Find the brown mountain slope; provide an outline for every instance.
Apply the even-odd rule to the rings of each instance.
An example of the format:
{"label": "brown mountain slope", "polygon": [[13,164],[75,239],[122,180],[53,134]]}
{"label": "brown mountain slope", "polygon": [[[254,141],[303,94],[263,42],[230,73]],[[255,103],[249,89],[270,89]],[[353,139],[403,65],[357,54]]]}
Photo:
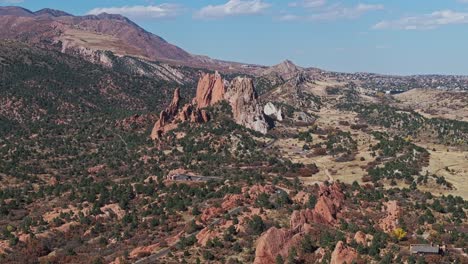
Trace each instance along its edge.
{"label": "brown mountain slope", "polygon": [[108,50],[119,56],[132,56],[141,58],[151,61],[161,61],[181,65],[196,67],[201,67],[226,71],[249,72],[253,68],[257,70],[258,66],[247,65],[239,63],[221,61],[202,56],[194,55],[168,42],[162,38],[145,30],[124,16],[103,13],[98,15],[74,16],[62,11],[50,9],[44,9],[34,12],[18,7],[0,7],[0,38],[18,40],[46,48],[54,48],[66,53],[82,55],[88,57],[98,51]]}
{"label": "brown mountain slope", "polygon": [[107,48],[119,55],[130,55],[139,56],[155,60],[169,60],[185,62],[191,62],[195,60],[193,56],[187,52],[169,43],[160,37],[146,31],[123,16],[117,15],[102,14],[95,16],[73,16],[64,12],[50,9],[44,9],[34,13],[21,8],[12,7],[0,8],[0,37],[5,38],[17,39],[34,44],[55,44],[63,50],[76,48],[101,49]]}

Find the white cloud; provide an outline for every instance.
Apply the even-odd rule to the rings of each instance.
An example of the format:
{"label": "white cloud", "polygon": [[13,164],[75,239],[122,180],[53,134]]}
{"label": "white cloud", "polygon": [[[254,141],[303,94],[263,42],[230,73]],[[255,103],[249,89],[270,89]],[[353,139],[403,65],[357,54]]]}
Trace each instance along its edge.
{"label": "white cloud", "polygon": [[0,0],[0,3],[5,4],[17,4],[22,3],[25,1],[23,0]]}
{"label": "white cloud", "polygon": [[316,13],[309,16],[309,19],[314,20],[327,20],[350,19],[355,19],[360,17],[366,13],[373,11],[382,10],[384,9],[384,6],[379,4],[375,5],[371,4],[359,4],[353,7],[344,7],[338,4],[339,5],[334,5],[330,7],[322,12]]}
{"label": "white cloud", "polygon": [[258,14],[270,7],[271,5],[267,3],[262,0],[230,0],[226,3],[221,5],[209,5],[204,7],[195,14],[195,17],[200,18],[220,18],[228,16],[251,15]]}
{"label": "white cloud", "polygon": [[385,6],[378,4],[359,4],[355,6],[349,7],[342,6],[341,4],[336,4],[317,9],[309,15],[299,16],[291,14],[284,15],[278,19],[285,21],[299,20],[320,21],[325,21],[345,19],[355,19],[360,17],[367,13],[372,11],[383,10]]}
{"label": "white cloud", "polygon": [[323,6],[326,4],[326,0],[301,0],[303,1],[292,2],[288,4],[289,6],[294,7],[299,7],[314,8]]}
{"label": "white cloud", "polygon": [[400,19],[396,20],[388,21],[382,21],[373,26],[374,29],[392,29],[415,30],[424,30],[437,28],[441,26],[453,24],[468,24],[468,13],[449,10],[442,10],[431,13],[418,16],[404,17]]}
{"label": "white cloud", "polygon": [[96,15],[102,13],[116,14],[120,14],[126,16],[130,18],[150,19],[157,19],[173,17],[178,15],[181,10],[181,6],[173,4],[159,4],[161,5],[139,6],[130,6],[116,7],[98,8],[94,8],[87,13],[91,15]]}
{"label": "white cloud", "polygon": [[286,14],[281,16],[278,18],[280,21],[291,21],[300,20],[301,18],[301,17],[296,15],[290,14]]}

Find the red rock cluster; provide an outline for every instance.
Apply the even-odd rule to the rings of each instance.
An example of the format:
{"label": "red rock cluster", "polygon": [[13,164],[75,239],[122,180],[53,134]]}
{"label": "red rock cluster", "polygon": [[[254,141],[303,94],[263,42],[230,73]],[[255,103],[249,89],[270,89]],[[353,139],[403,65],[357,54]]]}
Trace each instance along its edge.
{"label": "red rock cluster", "polygon": [[237,123],[246,127],[263,133],[267,132],[268,126],[265,120],[263,112],[257,99],[257,95],[254,89],[253,81],[248,78],[235,78],[231,83],[227,83],[217,71],[215,74],[203,74],[198,82],[196,95],[191,104],[186,104],[179,110],[180,97],[179,88],[175,91],[173,99],[169,107],[160,113],[160,118],[154,126],[151,136],[153,140],[158,139],[165,133],[176,128],[178,122],[183,122],[188,121],[196,123],[203,123],[208,121],[209,117],[206,111],[201,109],[214,105],[219,102],[225,100],[229,102],[232,108],[234,118]]}
{"label": "red rock cluster", "polygon": [[160,113],[160,117],[154,126],[151,135],[151,137],[153,140],[161,138],[163,134],[176,128],[178,122],[190,121],[196,123],[204,123],[209,121],[208,115],[205,111],[195,107],[191,104],[187,104],[180,109],[179,110],[180,98],[180,89],[176,88],[172,101],[168,107]]}
{"label": "red rock cluster", "polygon": [[222,234],[218,231],[213,230],[209,227],[206,227],[200,231],[196,236],[197,240],[198,243],[204,246],[206,246],[208,241],[209,241],[217,237],[220,237]]}
{"label": "red rock cluster", "polygon": [[299,229],[303,228],[305,224],[317,223],[324,224],[332,225],[336,223],[338,213],[342,206],[344,199],[344,195],[341,191],[340,187],[336,183],[332,186],[328,186],[322,185],[320,188],[318,201],[313,210],[309,209],[302,210],[298,211],[294,211],[291,217],[291,229]]}
{"label": "red rock cluster", "polygon": [[359,231],[355,234],[354,239],[358,244],[360,244],[366,246],[370,246],[370,242],[372,241],[373,237],[373,236],[369,234],[365,234],[364,232],[360,231]]}
{"label": "red rock cluster", "polygon": [[292,230],[284,229],[285,228],[279,229],[275,227],[272,227],[258,239],[257,244],[255,256],[254,264],[266,264],[275,263],[277,255],[281,255],[284,259],[288,254],[290,249],[298,245],[302,239],[303,233],[296,233]]}
{"label": "red rock cluster", "polygon": [[289,251],[293,246],[297,247],[305,234],[310,233],[312,228],[312,224],[316,223],[328,225],[336,224],[337,216],[343,204],[345,197],[339,185],[336,183],[330,186],[321,185],[318,202],[313,210],[309,209],[294,211],[290,219],[291,225],[290,229],[281,228],[283,229],[271,228],[258,239],[255,256],[254,264],[261,264],[274,263],[278,254],[285,258],[287,257]]}
{"label": "red rock cluster", "polygon": [[206,223],[210,220],[218,216],[243,204],[253,204],[256,200],[259,195],[263,193],[271,194],[275,193],[275,188],[271,185],[260,185],[258,184],[251,187],[242,187],[242,194],[229,194],[224,197],[220,207],[209,207],[202,211],[200,219],[202,222]]}

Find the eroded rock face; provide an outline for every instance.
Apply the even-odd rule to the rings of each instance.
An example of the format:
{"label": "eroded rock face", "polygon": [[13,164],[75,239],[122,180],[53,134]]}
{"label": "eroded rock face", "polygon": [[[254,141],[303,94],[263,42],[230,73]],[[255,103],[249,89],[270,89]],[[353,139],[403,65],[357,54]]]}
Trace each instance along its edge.
{"label": "eroded rock face", "polygon": [[237,124],[244,126],[264,134],[266,134],[268,129],[268,125],[263,114],[263,112],[258,102],[252,79],[241,77],[236,77],[231,83],[225,97],[229,102],[232,108],[234,118]]}
{"label": "eroded rock face", "polygon": [[208,227],[206,227],[203,229],[196,235],[197,241],[200,245],[205,246],[206,246],[207,242],[217,237],[220,237],[221,235],[219,232],[212,230]]}
{"label": "eroded rock face", "polygon": [[358,255],[355,249],[345,246],[343,242],[339,241],[336,246],[332,254],[330,264],[338,264],[351,263],[355,260],[356,260]]}
{"label": "eroded rock face", "polygon": [[264,110],[265,115],[267,115],[271,117],[277,121],[283,121],[283,114],[281,109],[276,107],[273,103],[269,102],[264,106]]}
{"label": "eroded rock face", "polygon": [[160,117],[159,119],[154,126],[151,135],[152,140],[159,139],[167,130],[167,125],[177,117],[178,110],[180,99],[180,89],[178,88],[174,91],[174,95],[172,101],[168,107],[160,113]]}
{"label": "eroded rock face", "polygon": [[299,231],[303,230],[305,224],[319,223],[328,225],[332,225],[336,223],[337,219],[337,215],[341,208],[345,197],[337,183],[330,186],[322,185],[320,188],[318,201],[314,208],[315,209],[307,209],[298,211],[294,211],[291,217],[290,224],[291,222],[291,228]]}
{"label": "eroded rock face", "polygon": [[398,221],[400,217],[401,213],[401,208],[398,206],[397,201],[389,201],[384,204],[385,208],[386,215],[384,218],[379,221],[379,227],[387,233],[390,233],[394,231],[398,226]]}
{"label": "eroded rock face", "polygon": [[366,246],[371,243],[369,242],[372,241],[373,237],[372,235],[366,234],[361,231],[359,231],[355,234],[354,239],[358,244],[362,244],[362,245]]}
{"label": "eroded rock face", "polygon": [[157,244],[154,244],[147,246],[138,247],[134,249],[130,252],[129,257],[132,259],[141,258],[142,256],[146,256],[151,254],[155,252],[159,247],[160,246],[158,242]]}
{"label": "eroded rock face", "polygon": [[267,133],[268,127],[265,117],[258,101],[252,79],[237,77],[230,83],[225,82],[219,73],[213,74],[203,74],[200,79],[197,88],[196,97],[192,100],[192,104],[186,104],[179,110],[180,98],[180,92],[177,88],[170,106],[160,113],[160,119],[155,123],[151,135],[152,140],[160,139],[163,134],[176,128],[179,121],[182,122],[188,121],[196,123],[203,123],[208,122],[210,118],[207,112],[202,109],[211,106],[221,101],[225,100],[229,102],[232,108],[234,119],[236,123],[264,134]]}
{"label": "eroded rock face", "polygon": [[151,136],[153,140],[159,139],[165,133],[176,128],[177,128],[177,123],[180,122],[190,121],[194,123],[205,123],[209,121],[209,117],[206,111],[200,109],[195,107],[191,104],[185,104],[180,110],[180,90],[177,88],[174,92],[173,98],[169,106],[164,110],[160,114],[160,118],[155,124],[152,131]]}
{"label": "eroded rock face", "polygon": [[275,227],[272,227],[258,239],[255,256],[254,264],[270,264],[276,262],[276,258],[279,254],[284,258],[286,258],[290,249],[294,246],[298,246],[302,238],[301,234],[296,234],[292,231],[285,229],[279,229]]}
{"label": "eroded rock face", "polygon": [[194,100],[198,107],[199,108],[204,108],[215,104],[223,100],[226,93],[225,82],[217,71],[215,74],[203,74],[200,79],[198,83],[196,96]]}

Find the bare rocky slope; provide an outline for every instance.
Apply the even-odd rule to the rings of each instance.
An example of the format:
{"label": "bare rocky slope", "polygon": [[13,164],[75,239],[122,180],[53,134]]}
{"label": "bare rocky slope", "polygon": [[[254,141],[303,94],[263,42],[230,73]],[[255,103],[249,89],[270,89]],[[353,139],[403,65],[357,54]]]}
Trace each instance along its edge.
{"label": "bare rocky slope", "polygon": [[111,51],[115,54],[121,56],[128,55],[151,61],[161,61],[179,65],[183,65],[195,67],[206,67],[226,70],[243,69],[249,65],[221,61],[211,59],[205,56],[194,55],[168,42],[162,38],[145,30],[124,16],[104,13],[97,15],[75,16],[62,11],[50,9],[43,9],[35,12],[19,7],[0,7],[0,35],[2,39],[15,39],[46,48],[54,48],[67,53],[78,54],[106,65],[106,58],[99,58],[102,51]]}

